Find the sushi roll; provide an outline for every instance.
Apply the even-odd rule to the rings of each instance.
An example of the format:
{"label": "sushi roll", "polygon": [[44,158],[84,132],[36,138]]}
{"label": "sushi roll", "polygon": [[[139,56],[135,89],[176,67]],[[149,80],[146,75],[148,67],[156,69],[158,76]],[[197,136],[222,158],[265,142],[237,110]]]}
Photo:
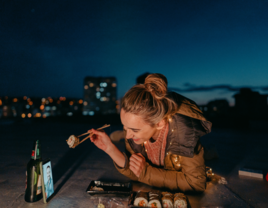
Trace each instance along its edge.
{"label": "sushi roll", "polygon": [[148,205],[148,196],[146,192],[138,191],[140,192],[137,192],[135,199],[133,204],[135,205],[133,206],[143,207],[147,207]]}
{"label": "sushi roll", "polygon": [[149,192],[149,200],[148,207],[157,208],[162,208],[161,203],[161,192],[157,191],[151,191],[153,192]]}
{"label": "sushi roll", "polygon": [[186,196],[182,193],[177,193],[175,194],[174,195],[174,208],[187,208],[187,201]]}
{"label": "sushi roll", "polygon": [[67,141],[66,139],[68,146],[69,144],[69,148],[74,148],[78,145],[80,141],[79,142],[79,138],[74,135],[71,135],[68,139]]}
{"label": "sushi roll", "polygon": [[173,208],[173,203],[174,195],[172,193],[166,192],[162,192],[162,204],[164,208]]}

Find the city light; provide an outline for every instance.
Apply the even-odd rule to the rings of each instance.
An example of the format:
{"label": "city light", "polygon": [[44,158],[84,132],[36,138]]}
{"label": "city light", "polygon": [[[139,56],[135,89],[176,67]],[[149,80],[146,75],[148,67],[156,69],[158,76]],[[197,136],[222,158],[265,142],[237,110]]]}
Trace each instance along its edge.
{"label": "city light", "polygon": [[87,90],[88,89],[88,85],[85,85],[84,88],[85,89]]}
{"label": "city light", "polygon": [[70,105],[72,106],[74,104],[73,101],[70,101],[69,104]]}
{"label": "city light", "polygon": [[26,116],[23,112],[21,115],[22,118],[25,118]]}
{"label": "city light", "polygon": [[85,100],[84,102],[84,106],[87,106],[88,104]]}
{"label": "city light", "polygon": [[33,103],[31,100],[29,103],[30,106],[34,104]]}
{"label": "city light", "polygon": [[41,113],[36,113],[35,117],[41,117]]}
{"label": "city light", "polygon": [[2,104],[2,100],[0,98],[0,107]]}
{"label": "city light", "polygon": [[68,112],[67,115],[68,116],[72,116],[74,114],[72,112]]}
{"label": "city light", "polygon": [[27,98],[27,96],[24,96],[23,99],[26,100]]}
{"label": "city light", "polygon": [[118,85],[116,83],[112,83],[112,87],[116,87]]}
{"label": "city light", "polygon": [[94,83],[90,83],[89,86],[92,87],[94,86]]}
{"label": "city light", "polygon": [[44,110],[44,105],[41,105],[40,108],[40,110]]}
{"label": "city light", "polygon": [[13,102],[17,102],[18,100],[19,99],[15,98],[14,97]]}
{"label": "city light", "polygon": [[105,82],[101,83],[100,82],[100,87],[107,87],[107,83]]}
{"label": "city light", "polygon": [[30,114],[29,112],[27,116],[29,117],[27,118],[29,118],[33,117],[32,116],[31,112]]}
{"label": "city light", "polygon": [[81,98],[78,102],[80,103],[78,104],[82,104],[83,102],[83,100]]}

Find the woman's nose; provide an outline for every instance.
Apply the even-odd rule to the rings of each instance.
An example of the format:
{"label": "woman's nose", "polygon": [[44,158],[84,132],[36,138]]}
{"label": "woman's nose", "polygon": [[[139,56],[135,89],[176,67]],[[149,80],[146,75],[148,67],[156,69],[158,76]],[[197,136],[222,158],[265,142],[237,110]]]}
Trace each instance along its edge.
{"label": "woman's nose", "polygon": [[126,138],[129,139],[133,137],[133,134],[131,134],[130,130],[127,130],[126,133]]}

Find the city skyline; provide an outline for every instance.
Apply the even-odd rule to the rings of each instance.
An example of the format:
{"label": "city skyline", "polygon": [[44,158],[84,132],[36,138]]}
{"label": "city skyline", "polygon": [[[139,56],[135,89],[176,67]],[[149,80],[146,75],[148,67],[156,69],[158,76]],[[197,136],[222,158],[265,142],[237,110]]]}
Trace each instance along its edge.
{"label": "city skyline", "polygon": [[230,104],[234,103],[233,95],[237,93],[240,88],[247,87],[262,94],[268,94],[268,58],[268,29],[266,25],[268,18],[266,3],[262,1],[247,2],[243,1],[221,1],[217,2],[205,1],[171,1],[167,3],[160,1],[127,1],[103,2],[67,1],[63,3],[59,1],[36,2],[27,0],[23,2],[3,2],[0,14],[0,42],[1,46],[0,55],[2,59],[0,63],[0,96],[58,97],[62,96],[66,97],[83,98],[83,80],[86,76],[103,77],[117,77],[117,99],[121,98],[135,83],[137,77],[145,72],[165,74],[169,82],[168,87],[172,89],[202,105],[216,99],[227,99]]}

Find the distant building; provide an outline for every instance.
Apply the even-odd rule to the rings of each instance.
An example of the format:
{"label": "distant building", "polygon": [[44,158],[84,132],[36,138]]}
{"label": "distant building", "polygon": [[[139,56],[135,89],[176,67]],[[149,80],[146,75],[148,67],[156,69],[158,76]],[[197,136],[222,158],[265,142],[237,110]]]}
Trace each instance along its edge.
{"label": "distant building", "polygon": [[225,99],[219,99],[211,101],[207,104],[207,110],[206,114],[210,117],[216,117],[227,116],[229,113],[229,104],[227,100]]}
{"label": "distant building", "polygon": [[252,91],[250,88],[244,88],[240,89],[240,92],[234,95],[235,101],[235,108],[238,115],[248,117],[265,117],[267,114],[268,109],[267,108],[267,97],[268,95],[262,95],[257,92]]}
{"label": "distant building", "polygon": [[117,109],[118,107],[116,101],[117,82],[115,77],[86,77],[84,80],[84,100],[83,115],[107,114],[110,114],[117,113]]}

